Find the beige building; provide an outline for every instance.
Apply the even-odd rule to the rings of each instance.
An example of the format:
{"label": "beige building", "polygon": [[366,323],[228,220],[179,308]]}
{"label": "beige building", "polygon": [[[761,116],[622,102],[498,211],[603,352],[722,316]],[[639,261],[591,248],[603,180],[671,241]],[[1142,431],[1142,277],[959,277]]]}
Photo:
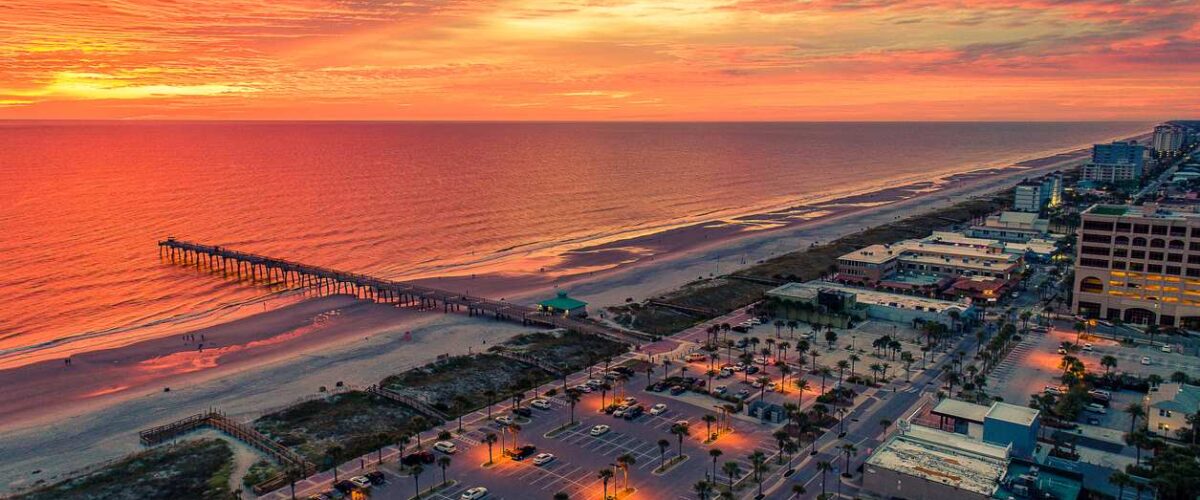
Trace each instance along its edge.
{"label": "beige building", "polygon": [[1053,238],[1058,236],[1049,234],[1049,220],[1041,218],[1035,213],[1007,211],[996,215],[988,216],[982,224],[972,226],[964,233],[970,237],[993,239],[1008,242],[1025,242],[1032,239]]}
{"label": "beige building", "polygon": [[1005,253],[1004,245],[993,242],[989,245],[972,238],[947,239],[948,232],[921,240],[908,240],[890,245],[872,245],[841,256],[837,262],[839,278],[853,277],[869,284],[874,284],[884,280],[896,273],[937,277],[986,276],[1009,280],[1018,278],[1023,266],[1022,256]]}
{"label": "beige building", "polygon": [[863,493],[869,498],[945,499],[990,499],[998,492],[1009,466],[1009,447],[990,444],[975,440],[967,436],[918,426],[914,426],[893,435],[878,447],[865,461],[862,486]]}
{"label": "beige building", "polygon": [[1200,411],[1200,387],[1191,385],[1175,383],[1164,383],[1159,386],[1157,390],[1153,390],[1146,395],[1147,417],[1148,428],[1152,432],[1163,437],[1178,438],[1177,430],[1189,427],[1187,419],[1189,415],[1193,415]]}
{"label": "beige building", "polygon": [[1153,204],[1142,206],[1096,205],[1083,212],[1078,238],[1073,301],[1073,308],[1080,315],[1139,324],[1152,324],[1200,329],[1200,213],[1164,210]]}

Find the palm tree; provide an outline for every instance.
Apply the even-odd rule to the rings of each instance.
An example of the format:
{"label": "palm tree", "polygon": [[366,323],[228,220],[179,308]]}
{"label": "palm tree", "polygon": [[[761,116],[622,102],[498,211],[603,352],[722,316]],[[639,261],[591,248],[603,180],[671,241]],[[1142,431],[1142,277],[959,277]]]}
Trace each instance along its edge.
{"label": "palm tree", "polygon": [[657,445],[660,451],[660,470],[665,466],[665,453],[668,448],[669,450],[669,441],[665,439],[661,439],[657,441]]}
{"label": "palm tree", "polygon": [[343,450],[340,446],[334,445],[326,450],[324,459],[327,464],[332,464],[332,468],[334,477],[334,483],[338,482],[338,465],[340,458],[340,456]]}
{"label": "palm tree", "polygon": [[704,414],[701,419],[706,425],[706,439],[710,439],[712,435],[711,428],[712,424],[718,419],[716,417],[710,414]]}
{"label": "palm tree", "polygon": [[851,443],[846,443],[840,447],[845,457],[845,470],[842,475],[848,478],[852,476],[850,466],[850,460],[852,456],[856,455],[858,449]]}
{"label": "palm tree", "polygon": [[670,433],[676,435],[678,440],[677,457],[681,457],[682,453],[682,443],[684,436],[688,435],[688,425],[678,424],[678,423],[671,426]]}
{"label": "palm tree", "polygon": [[719,457],[723,454],[722,450],[718,448],[711,448],[708,453],[712,459],[713,467],[713,472],[712,477],[714,481],[716,480],[717,470],[717,461]]}
{"label": "palm tree", "polygon": [[832,465],[827,461],[819,461],[816,467],[821,473],[821,477],[822,493],[823,497],[826,493],[826,473],[832,470]]}
{"label": "palm tree", "polygon": [[808,390],[810,385],[808,381],[802,378],[798,378],[794,383],[794,384],[798,390],[798,395],[797,406],[800,407],[802,406],[802,400],[804,391]]}
{"label": "palm tree", "polygon": [[483,441],[488,447],[488,455],[489,459],[488,462],[489,464],[493,463],[493,444],[498,441],[497,435],[489,431],[484,437]]}
{"label": "palm tree", "polygon": [[773,323],[776,329],[776,338],[779,338],[781,333],[781,329],[787,324],[782,320],[777,320]]}
{"label": "palm tree", "polygon": [[602,481],[603,485],[603,498],[606,500],[609,498],[607,494],[607,489],[609,480],[613,477],[614,473],[610,468],[603,468],[598,471],[598,478]]}
{"label": "palm tree", "polygon": [[792,487],[792,492],[794,497],[799,498],[806,494],[807,492],[803,485],[799,484],[794,484]]}
{"label": "palm tree", "polygon": [[907,351],[903,351],[900,356],[903,363],[904,363],[906,375],[906,382],[911,382],[911,366],[915,359],[911,352]]}
{"label": "palm tree", "polygon": [[1130,433],[1133,433],[1138,419],[1145,416],[1145,412],[1141,405],[1136,403],[1131,403],[1125,408],[1125,412],[1131,416]]}
{"label": "palm tree", "polygon": [[1105,368],[1105,374],[1107,375],[1110,371],[1112,369],[1116,367],[1118,362],[1114,356],[1106,355],[1101,358],[1100,364]]}
{"label": "palm tree", "polygon": [[396,445],[398,449],[398,461],[402,461],[404,457],[404,453],[407,446],[411,441],[411,437],[406,433],[402,433],[397,440]]}
{"label": "palm tree", "polygon": [[756,380],[760,385],[760,402],[765,398],[765,391],[767,388],[767,384],[771,382],[771,379],[766,375],[758,377]]}
{"label": "palm tree", "polygon": [[415,490],[416,492],[415,497],[419,499],[420,495],[419,479],[420,475],[424,470],[424,466],[419,463],[415,463],[410,469],[411,476],[413,477]]}
{"label": "palm tree", "polygon": [[727,461],[722,467],[722,471],[727,475],[728,490],[732,496],[734,479],[742,474],[740,466],[737,462]]}
{"label": "palm tree", "polygon": [[707,500],[707,496],[711,493],[712,489],[711,483],[701,480],[694,484],[693,488],[699,497],[700,500]]}
{"label": "palm tree", "polygon": [[411,428],[418,429],[415,433],[416,445],[417,449],[422,449],[421,433],[420,429],[424,428],[427,422],[425,418],[419,415],[411,418],[409,426]]}
{"label": "palm tree", "polygon": [[516,423],[512,423],[507,426],[508,431],[512,433],[512,445],[513,449],[519,449],[518,440],[518,436],[521,429],[522,429],[520,425]]}
{"label": "palm tree", "polygon": [[886,437],[887,430],[891,424],[891,420],[884,418],[879,421],[879,423],[882,428],[882,432]]}
{"label": "palm tree", "polygon": [[636,464],[636,460],[634,456],[628,453],[626,453],[616,458],[617,467],[623,471],[623,482],[625,490],[629,490],[629,466]]}
{"label": "palm tree", "polygon": [[763,473],[765,470],[766,459],[765,454],[758,450],[756,450],[747,457],[751,462],[755,480],[758,485],[758,494],[760,498],[762,495],[762,485]]}
{"label": "palm tree", "polygon": [[569,404],[570,408],[570,418],[569,425],[575,423],[575,418],[574,416],[577,403],[581,400],[580,393],[574,390],[568,390],[566,393],[566,398]]}
{"label": "palm tree", "polygon": [[838,371],[838,386],[841,387],[842,383],[844,372],[849,366],[849,362],[846,360],[839,360],[836,364]]}
{"label": "palm tree", "polygon": [[784,430],[781,429],[776,431],[771,436],[776,439],[777,446],[780,451],[777,455],[777,464],[782,464],[785,445],[790,439],[790,435]]}
{"label": "palm tree", "polygon": [[446,471],[447,467],[451,464],[451,458],[448,456],[442,455],[444,456],[439,457],[437,461],[438,466],[441,468],[442,472],[443,480],[443,484],[447,484]]}
{"label": "palm tree", "polygon": [[497,394],[496,391],[490,389],[483,392],[487,402],[487,409],[486,407],[487,414],[487,418],[491,419],[492,416],[491,411],[494,400]]}
{"label": "palm tree", "polygon": [[878,364],[879,363],[874,363],[869,366],[870,371],[872,372],[873,378],[873,383],[878,383],[878,374],[883,371],[882,365]]}
{"label": "palm tree", "polygon": [[1126,473],[1122,471],[1115,471],[1110,476],[1109,480],[1112,485],[1118,486],[1119,490],[1117,497],[1118,500],[1123,500],[1123,492],[1126,487],[1133,484],[1132,478]]}
{"label": "palm tree", "polygon": [[606,397],[607,393],[612,387],[609,383],[605,382],[601,383],[599,387],[601,391],[601,412],[608,406]]}
{"label": "palm tree", "polygon": [[821,377],[821,394],[824,394],[826,390],[826,380],[827,376],[831,375],[832,371],[827,367],[823,367],[819,369],[819,373]]}

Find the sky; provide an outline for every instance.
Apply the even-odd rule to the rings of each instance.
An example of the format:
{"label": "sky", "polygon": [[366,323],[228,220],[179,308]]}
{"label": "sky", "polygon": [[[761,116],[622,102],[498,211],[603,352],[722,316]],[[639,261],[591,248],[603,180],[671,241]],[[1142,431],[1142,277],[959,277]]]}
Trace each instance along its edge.
{"label": "sky", "polygon": [[694,0],[643,1],[595,0],[6,0],[0,3],[0,119],[640,120],[1159,120],[1200,116],[1200,0]]}

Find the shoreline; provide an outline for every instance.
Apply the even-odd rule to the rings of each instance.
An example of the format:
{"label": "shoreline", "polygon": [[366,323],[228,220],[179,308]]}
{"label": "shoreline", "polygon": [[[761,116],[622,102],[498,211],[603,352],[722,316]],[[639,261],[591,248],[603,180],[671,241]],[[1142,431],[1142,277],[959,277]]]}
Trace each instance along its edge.
{"label": "shoreline", "polygon": [[[75,355],[72,368],[87,375],[64,376],[61,358],[0,371],[0,383],[12,389],[0,409],[0,483],[14,487],[139,449],[137,430],[195,413],[207,407],[220,407],[236,418],[255,416],[316,394],[319,386],[333,387],[337,381],[360,386],[429,361],[439,354],[464,354],[533,329],[464,315],[423,312],[370,303],[345,296],[316,297],[192,331],[219,344],[205,357],[176,335]],[[700,276],[718,275],[776,256],[921,212],[934,211],[962,200],[1008,189],[1022,177],[1038,175],[1081,162],[1078,150],[1030,160],[1008,168],[987,168],[950,175],[936,182],[908,184],[851,197],[739,217],[736,223],[703,222],[657,233],[570,250],[575,268],[604,268],[546,279],[538,274],[442,278],[415,281],[452,290],[459,286],[485,296],[490,286],[508,300],[528,300],[560,287],[589,302],[593,311],[631,299],[638,301],[682,286]],[[605,268],[602,260],[616,258],[622,264]],[[328,323],[315,324],[323,314]]]}

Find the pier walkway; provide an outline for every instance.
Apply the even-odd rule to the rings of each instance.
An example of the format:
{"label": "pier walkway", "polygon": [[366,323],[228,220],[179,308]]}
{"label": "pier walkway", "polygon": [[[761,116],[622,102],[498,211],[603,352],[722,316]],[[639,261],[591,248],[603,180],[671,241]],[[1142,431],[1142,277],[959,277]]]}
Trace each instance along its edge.
{"label": "pier walkway", "polygon": [[471,316],[489,315],[499,320],[518,321],[525,325],[570,329],[636,345],[652,339],[650,335],[620,329],[586,320],[550,314],[527,306],[443,290],[407,282],[390,280],[238,251],[219,246],[206,245],[170,238],[158,242],[160,257],[186,265],[203,266],[239,280],[264,281],[289,286],[315,289],[325,293],[344,293],[378,302],[418,308],[422,310],[465,311]]}

